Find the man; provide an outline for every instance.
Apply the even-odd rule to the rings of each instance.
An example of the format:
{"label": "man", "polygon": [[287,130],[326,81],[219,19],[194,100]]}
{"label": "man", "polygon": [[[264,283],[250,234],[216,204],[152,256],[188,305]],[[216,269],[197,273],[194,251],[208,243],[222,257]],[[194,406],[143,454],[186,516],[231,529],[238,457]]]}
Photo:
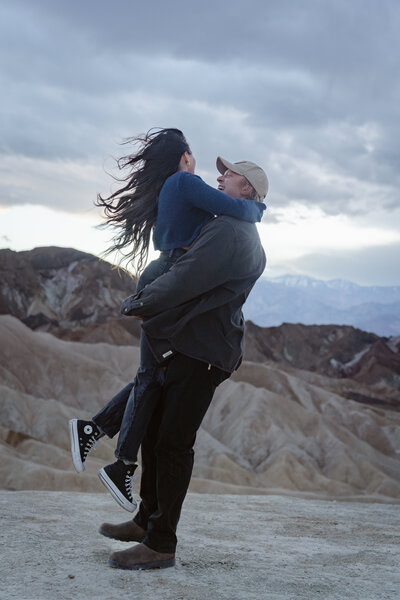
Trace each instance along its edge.
{"label": "man", "polygon": [[[165,363],[165,380],[161,398],[151,420],[142,443],[141,505],[133,521],[117,525],[103,524],[100,530],[103,534],[119,540],[141,542],[131,548],[111,554],[110,565],[125,569],[165,568],[175,564],[176,529],[191,477],[196,433],[210,404],[216,387],[238,367],[241,361],[244,324],[241,308],[255,282],[265,269],[265,257],[255,225],[225,215],[212,220],[206,225],[188,250],[168,272],[125,301],[122,307],[123,314],[143,317],[144,330],[152,350],[160,363]],[[268,191],[268,181],[263,169],[247,161],[232,164],[218,156],[217,167],[221,175],[218,179],[219,189],[234,197],[263,198]]]}

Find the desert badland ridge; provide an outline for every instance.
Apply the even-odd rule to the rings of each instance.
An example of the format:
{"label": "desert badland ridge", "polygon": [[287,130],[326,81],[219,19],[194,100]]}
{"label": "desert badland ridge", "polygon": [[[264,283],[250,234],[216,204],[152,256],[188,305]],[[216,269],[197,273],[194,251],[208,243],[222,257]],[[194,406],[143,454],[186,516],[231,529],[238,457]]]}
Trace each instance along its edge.
{"label": "desert badland ridge", "polygon": [[[399,430],[400,338],[384,338],[347,326],[309,326],[285,324],[279,327],[262,328],[247,322],[245,360],[239,371],[219,388],[198,436],[194,477],[191,490],[214,493],[283,493],[322,498],[372,499],[396,502],[400,497]],[[74,249],[38,248],[28,252],[0,251],[0,381],[2,412],[0,433],[1,481],[4,489],[100,490],[95,471],[106,460],[112,459],[113,442],[102,442],[90,462],[87,474],[80,476],[74,473],[69,456],[66,421],[74,416],[90,416],[128,381],[132,379],[138,362],[137,344],[139,329],[136,321],[117,317],[121,300],[135,290],[135,282],[129,275],[117,273],[108,263]]]}

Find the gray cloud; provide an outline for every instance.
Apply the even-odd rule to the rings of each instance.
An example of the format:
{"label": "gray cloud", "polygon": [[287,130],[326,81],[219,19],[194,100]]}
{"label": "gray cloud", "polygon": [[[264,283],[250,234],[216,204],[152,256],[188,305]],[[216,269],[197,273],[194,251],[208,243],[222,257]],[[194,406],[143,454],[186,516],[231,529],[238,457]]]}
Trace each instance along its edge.
{"label": "gray cloud", "polygon": [[[400,122],[399,45],[400,8],[396,0],[384,0],[379,3],[339,0],[333,3],[252,0],[243,8],[243,2],[216,2],[211,9],[200,3],[185,6],[179,1],[136,3],[125,0],[111,4],[104,1],[70,2],[7,0],[2,3],[0,49],[6,58],[0,76],[4,117],[0,146],[2,156],[14,156],[11,177],[2,185],[0,203],[21,203],[26,196],[22,181],[18,189],[18,158],[81,162],[80,177],[87,164],[101,166],[108,154],[118,154],[118,139],[156,125],[182,127],[191,143],[205,175],[213,182],[215,154],[220,153],[234,160],[248,158],[264,164],[271,180],[271,202],[279,206],[295,200],[320,206],[328,213],[367,214],[378,201],[388,212],[399,203],[399,136]],[[38,163],[32,202],[55,205],[44,175],[45,163]],[[68,209],[75,207],[66,194],[59,194],[56,206]]]}
{"label": "gray cloud", "polygon": [[358,250],[330,252],[305,255],[291,262],[291,266],[294,272],[299,272],[319,278],[326,279],[342,278],[355,282],[361,285],[371,285],[371,280],[376,285],[400,285],[400,274],[399,269],[400,243],[391,245],[371,247]]}
{"label": "gray cloud", "polygon": [[[16,0],[11,3],[30,19],[37,18],[52,30],[55,40],[59,46],[65,45],[73,54],[74,48],[66,33],[74,32],[73,42],[84,39],[92,48],[103,49],[118,56],[124,53],[160,54],[180,58],[184,56],[209,61],[230,62],[233,58],[260,64],[269,61],[281,68],[297,66],[302,70],[306,64],[309,69],[325,73],[327,80],[334,84],[336,75],[339,79],[352,79],[353,84],[362,81],[372,85],[378,80],[382,69],[392,71],[393,63],[398,64],[393,52],[387,57],[386,66],[379,63],[382,53],[386,52],[389,42],[396,40],[399,22],[397,0],[382,0],[379,5],[363,0],[353,0],[350,4],[344,0],[322,4],[317,0],[295,3],[290,0],[249,0],[244,11],[243,3],[236,0],[215,2],[212,9],[201,3],[192,3],[187,7],[179,0],[171,0],[167,3],[151,1],[139,4],[128,0],[120,0],[112,4],[99,0],[87,0],[84,4],[78,0],[71,0],[67,3],[55,3],[51,0],[37,0],[34,5],[28,0]],[[373,67],[378,64],[382,68],[375,72]],[[36,34],[34,40],[40,40],[40,35]],[[365,73],[371,74],[366,82]]]}

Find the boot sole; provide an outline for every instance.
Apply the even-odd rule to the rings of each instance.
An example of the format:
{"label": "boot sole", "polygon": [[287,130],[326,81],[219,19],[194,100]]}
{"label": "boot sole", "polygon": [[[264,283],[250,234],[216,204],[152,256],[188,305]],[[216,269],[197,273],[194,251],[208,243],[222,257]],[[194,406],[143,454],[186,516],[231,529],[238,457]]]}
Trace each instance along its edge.
{"label": "boot sole", "polygon": [[166,560],[143,564],[136,564],[128,566],[122,565],[113,560],[109,559],[109,565],[113,567],[113,568],[117,568],[125,570],[141,570],[156,569],[160,569],[167,568],[175,566],[175,558]]}
{"label": "boot sole", "polygon": [[85,466],[81,459],[79,444],[79,438],[77,428],[77,419],[73,419],[69,421],[69,427],[71,447],[71,451],[72,459],[75,470],[79,473],[83,472],[85,470]]}
{"label": "boot sole", "polygon": [[107,474],[103,467],[98,473],[98,477],[103,484],[109,491],[113,497],[121,507],[130,512],[134,512],[136,510],[137,506],[136,502],[132,503],[127,500],[121,493],[118,488]]}
{"label": "boot sole", "polygon": [[[108,538],[113,539],[120,541],[126,541],[124,540],[120,540],[122,539],[118,537],[108,533],[104,531],[100,528],[98,529],[98,533],[99,533],[104,536]],[[136,541],[137,540],[132,540],[134,541]],[[132,541],[131,540],[127,540],[130,541]]]}
{"label": "boot sole", "polygon": [[99,528],[98,533],[108,538],[124,542],[141,542],[145,539],[145,535],[141,538],[136,537],[124,538],[113,535]]}

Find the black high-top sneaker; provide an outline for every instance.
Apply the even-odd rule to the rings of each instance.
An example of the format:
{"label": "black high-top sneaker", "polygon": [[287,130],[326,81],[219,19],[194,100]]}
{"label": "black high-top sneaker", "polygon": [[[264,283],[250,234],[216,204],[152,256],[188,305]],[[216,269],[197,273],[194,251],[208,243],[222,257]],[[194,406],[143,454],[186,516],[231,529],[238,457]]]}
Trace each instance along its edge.
{"label": "black high-top sneaker", "polygon": [[98,473],[99,478],[120,506],[130,512],[134,512],[137,508],[137,504],[132,495],[133,474],[137,466],[136,464],[125,465],[123,461],[117,459],[117,461],[101,469]]}
{"label": "black high-top sneaker", "polygon": [[96,444],[99,439],[104,435],[93,422],[75,419],[69,420],[69,426],[72,458],[74,466],[77,472],[83,472],[85,469],[85,461],[89,452]]}

